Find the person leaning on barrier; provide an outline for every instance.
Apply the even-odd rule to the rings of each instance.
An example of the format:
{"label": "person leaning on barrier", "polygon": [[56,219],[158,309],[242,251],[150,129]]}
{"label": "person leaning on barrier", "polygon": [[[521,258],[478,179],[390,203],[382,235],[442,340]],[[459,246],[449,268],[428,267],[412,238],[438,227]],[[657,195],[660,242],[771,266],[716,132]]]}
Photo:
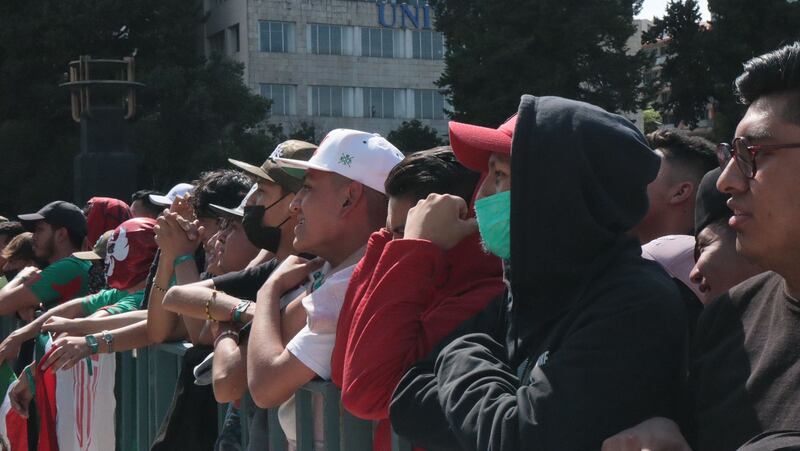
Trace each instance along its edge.
{"label": "person leaning on barrier", "polygon": [[215,396],[220,403],[237,400],[246,392],[247,386],[245,361],[247,340],[238,343],[238,328],[252,320],[257,292],[280,261],[297,252],[293,249],[294,230],[297,220],[288,209],[296,192],[302,188],[302,174],[288,172],[278,166],[275,159],[281,156],[304,161],[309,159],[317,147],[312,144],[290,139],[280,144],[260,167],[234,160],[230,160],[257,180],[256,189],[251,195],[248,203],[237,209],[226,209],[227,213],[240,219],[244,233],[250,243],[273,254],[275,258],[262,264],[191,284],[171,288],[163,300],[164,309],[175,313],[205,319],[206,315],[205,306],[209,307],[208,315],[221,320],[217,326],[213,371]]}
{"label": "person leaning on barrier", "polygon": [[36,213],[21,215],[19,217],[24,227],[33,233],[33,241],[36,258],[48,264],[46,269],[39,271],[35,268],[26,269],[13,281],[0,289],[0,316],[36,308],[48,309],[63,302],[88,294],[88,275],[91,264],[71,256],[73,253],[81,250],[87,233],[86,219],[81,209],[70,203],[62,201],[55,201],[44,206]]}
{"label": "person leaning on barrier", "polygon": [[[339,129],[330,131],[309,161],[276,158],[281,167],[306,170],[303,186],[293,199],[290,209],[297,222],[293,244],[296,251],[313,254],[320,257],[310,261],[296,256],[288,257],[270,276],[257,295],[257,305],[247,352],[247,377],[249,391],[256,405],[262,408],[281,406],[279,414],[281,426],[291,446],[296,440],[294,393],[315,377],[329,380],[337,320],[348,283],[356,264],[363,255],[369,236],[385,224],[387,208],[384,185],[387,174],[403,157],[399,150],[378,135],[352,130]],[[295,299],[292,292],[301,283],[307,287],[306,291]],[[321,431],[322,418],[316,415],[315,430]],[[282,320],[281,309],[285,304],[287,312]],[[317,446],[323,446],[316,433]],[[291,313],[299,306],[298,314]]]}
{"label": "person leaning on barrier", "polygon": [[[408,367],[427,354],[436,343],[459,324],[484,308],[487,303],[504,290],[500,259],[483,251],[477,229],[447,250],[427,240],[404,236],[408,211],[420,201],[436,194],[449,195],[463,199],[468,209],[475,192],[480,174],[462,166],[448,147],[410,154],[390,172],[385,185],[390,204],[385,228],[371,236],[365,256],[359,263],[350,282],[339,319],[332,361],[332,380],[342,391],[342,405],[357,417],[379,421],[373,436],[373,450],[391,450],[391,439],[388,411],[392,391]],[[464,129],[465,124],[451,124],[451,143],[457,149],[481,143],[484,136],[497,137],[497,146],[510,148],[513,120],[496,129],[472,127]]]}
{"label": "person leaning on barrier", "polygon": [[219,231],[220,215],[211,208],[212,204],[234,209],[240,204],[252,185],[248,177],[237,171],[225,169],[203,173],[194,188],[185,195],[174,199],[169,211],[159,216],[156,237],[160,249],[158,265],[147,304],[148,315],[147,330],[148,338],[157,343],[186,339],[195,344],[201,343],[207,345],[213,343],[209,333],[204,333],[205,320],[175,314],[163,309],[163,298],[171,286],[190,284],[202,279],[207,259],[209,239]]}
{"label": "person leaning on barrier", "polygon": [[[148,268],[156,249],[153,231],[155,220],[147,218],[130,220],[118,226],[108,243],[110,250],[107,256],[108,266],[108,283],[110,288],[96,294],[70,300],[49,310],[31,322],[11,333],[0,345],[0,362],[16,357],[21,344],[42,332],[50,331],[56,333],[79,334],[72,339],[78,347],[83,346],[88,354],[89,348],[83,335],[100,330],[91,330],[88,324],[73,318],[98,318],[138,310],[142,304],[144,286]],[[97,258],[94,252],[80,252],[74,254],[75,258],[87,260]],[[55,362],[64,351],[57,351],[50,354],[53,359],[50,363]],[[57,339],[55,345],[62,344]]]}
{"label": "person leaning on barrier", "polygon": [[[588,104],[556,97],[522,96],[510,155],[484,152],[473,157],[485,163],[488,171],[475,204],[479,231],[487,249],[502,258],[509,290],[437,346],[427,357],[410,368],[396,388],[389,411],[393,428],[414,444],[431,449],[515,450],[520,449],[597,449],[609,433],[661,412],[671,417],[677,416],[686,344],[686,317],[676,287],[658,266],[641,258],[639,244],[628,232],[644,216],[647,206],[646,186],[658,173],[659,160],[635,126],[625,119]],[[458,202],[440,198],[425,200],[410,211],[405,234],[413,227],[421,227],[416,236],[445,244],[455,229],[442,224],[467,225]],[[419,226],[412,224],[412,216],[421,221]]]}

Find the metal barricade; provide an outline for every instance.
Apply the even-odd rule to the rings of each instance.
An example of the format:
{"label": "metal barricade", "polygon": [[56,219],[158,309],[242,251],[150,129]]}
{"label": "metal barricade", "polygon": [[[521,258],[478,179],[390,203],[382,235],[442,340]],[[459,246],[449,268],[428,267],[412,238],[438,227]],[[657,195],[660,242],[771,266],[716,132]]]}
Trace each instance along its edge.
{"label": "metal barricade", "polygon": [[[168,343],[118,354],[117,379],[117,450],[130,451],[148,450],[157,433],[172,401],[183,355],[191,345],[186,343]],[[340,392],[331,382],[312,381],[302,387],[295,395],[297,438],[297,451],[310,451],[314,449],[314,415],[312,397],[318,396],[322,397],[322,415],[325,449],[331,451],[372,450],[373,422],[356,418],[342,408]],[[286,451],[287,443],[278,420],[278,407],[268,410],[269,447],[271,451]],[[247,395],[241,402],[240,416],[242,423],[242,442],[245,448],[247,444],[250,413],[255,406]],[[407,442],[393,434],[392,447],[394,451],[410,451],[411,447]],[[221,426],[227,405],[221,405],[219,410]]]}

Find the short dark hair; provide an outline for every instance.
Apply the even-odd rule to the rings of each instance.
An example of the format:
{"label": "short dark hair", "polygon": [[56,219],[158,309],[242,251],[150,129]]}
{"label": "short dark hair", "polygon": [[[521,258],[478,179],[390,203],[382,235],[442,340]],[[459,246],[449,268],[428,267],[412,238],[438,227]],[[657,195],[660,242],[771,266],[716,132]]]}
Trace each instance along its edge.
{"label": "short dark hair", "polygon": [[423,199],[432,193],[457,195],[470,203],[481,174],[469,170],[458,162],[451,148],[446,146],[413,153],[407,156],[389,172],[385,184],[385,191],[388,196],[409,198],[413,200]]}
{"label": "short dark hair", "polygon": [[15,237],[25,232],[25,228],[20,222],[16,221],[5,221],[0,223],[0,236],[4,234],[7,238],[7,242],[11,240]]}
{"label": "short dark hair", "polygon": [[796,97],[794,101],[788,102],[783,114],[786,119],[795,123],[800,122],[800,105],[797,101],[800,96],[800,41],[786,46],[751,59],[744,64],[744,72],[735,80],[736,92],[743,104],[750,105],[762,96],[778,93],[789,93]]}
{"label": "short dark hair", "polygon": [[64,225],[54,224],[46,220],[42,220],[42,222],[46,223],[52,228],[54,233],[58,228],[63,228],[67,231],[68,238],[71,244],[75,249],[79,250],[83,247],[83,243],[86,237],[86,234],[81,234],[72,230]]}
{"label": "short dark hair", "polygon": [[688,134],[686,131],[674,129],[660,129],[647,135],[647,141],[651,148],[660,150],[664,153],[664,158],[681,170],[683,175],[690,176],[697,185],[706,173],[719,165],[715,153],[715,146],[705,138]]}
{"label": "short dark hair", "polygon": [[133,202],[140,201],[143,208],[149,213],[156,217],[162,212],[163,208],[153,203],[150,199],[149,195],[157,195],[162,194],[157,191],[153,190],[138,190],[131,195],[131,206]]}
{"label": "short dark hair", "polygon": [[237,208],[244,197],[248,192],[253,182],[249,177],[238,171],[229,169],[220,169],[201,173],[199,179],[194,183],[195,187],[192,192],[191,203],[197,217],[215,217],[219,216],[208,205],[213,204],[229,208]]}

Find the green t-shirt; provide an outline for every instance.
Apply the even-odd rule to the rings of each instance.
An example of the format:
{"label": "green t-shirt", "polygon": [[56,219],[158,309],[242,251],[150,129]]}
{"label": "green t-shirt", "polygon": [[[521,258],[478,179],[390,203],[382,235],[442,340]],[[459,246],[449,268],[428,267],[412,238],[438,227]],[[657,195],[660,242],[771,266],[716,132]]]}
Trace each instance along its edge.
{"label": "green t-shirt", "polygon": [[41,272],[41,279],[34,283],[30,288],[35,295],[47,310],[53,306],[88,294],[88,279],[91,262],[70,256],[54,262]]}
{"label": "green t-shirt", "polygon": [[85,315],[88,316],[102,309],[113,315],[126,312],[138,310],[141,308],[144,296],[144,289],[130,294],[127,291],[115,289],[107,289],[99,292],[84,299],[82,305]]}

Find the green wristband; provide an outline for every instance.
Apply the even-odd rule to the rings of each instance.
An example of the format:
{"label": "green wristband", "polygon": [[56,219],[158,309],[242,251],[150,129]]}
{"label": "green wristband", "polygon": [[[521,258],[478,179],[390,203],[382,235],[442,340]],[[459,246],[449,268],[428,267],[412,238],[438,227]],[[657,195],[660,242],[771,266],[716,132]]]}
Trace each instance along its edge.
{"label": "green wristband", "polygon": [[91,353],[91,354],[95,354],[99,353],[99,344],[95,337],[92,335],[86,335],[85,338],[86,342],[90,349]]}
{"label": "green wristband", "polygon": [[187,254],[175,258],[173,262],[173,267],[175,268],[181,264],[185,262],[190,260],[194,260],[194,255],[192,254]]}

